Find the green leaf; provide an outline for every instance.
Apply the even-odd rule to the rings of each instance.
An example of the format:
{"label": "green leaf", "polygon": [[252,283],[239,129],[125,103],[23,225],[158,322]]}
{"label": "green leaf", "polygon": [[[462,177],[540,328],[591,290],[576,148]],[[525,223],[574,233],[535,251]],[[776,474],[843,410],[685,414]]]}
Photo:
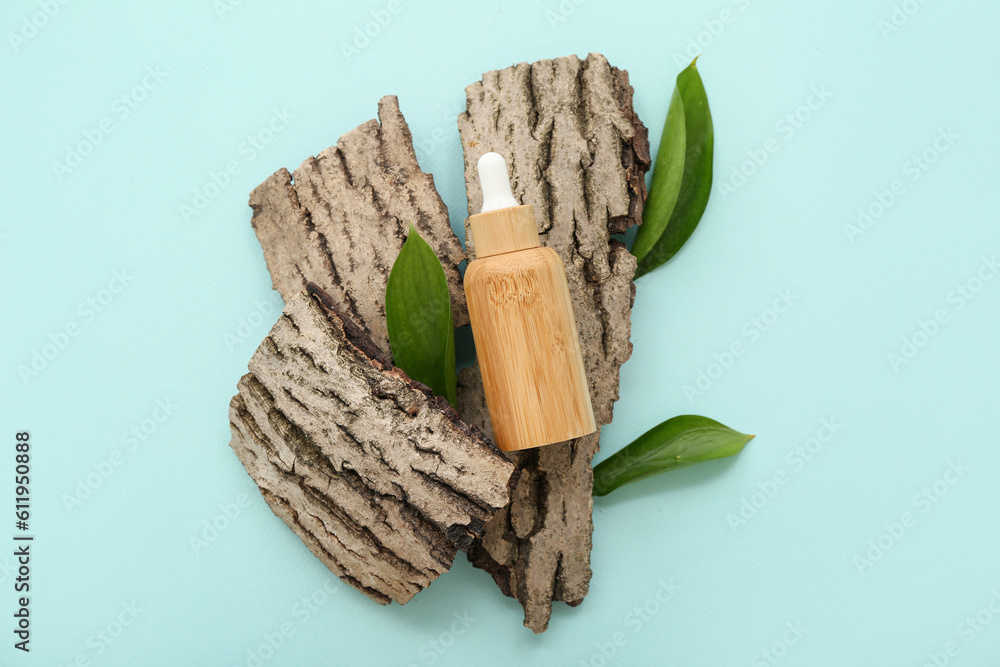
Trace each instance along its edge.
{"label": "green leaf", "polygon": [[643,259],[652,249],[663,233],[674,209],[680,189],[684,168],[686,140],[684,107],[679,88],[675,87],[665,122],[653,172],[651,187],[643,212],[643,221],[639,228],[632,251],[638,260]]}
{"label": "green leaf", "polygon": [[738,454],[753,436],[740,433],[712,419],[695,415],[684,415],[671,418],[652,428],[627,446],[600,463],[594,469],[594,495],[603,496],[622,485],[650,476],[703,461],[722,458]]}
{"label": "green leaf", "polygon": [[412,378],[429,386],[435,394],[445,397],[453,407],[457,400],[454,333],[448,285],[441,263],[431,247],[422,238],[411,224],[407,238],[393,265],[386,287],[386,315],[389,339],[394,363]]}
{"label": "green leaf", "polygon": [[636,278],[657,268],[676,254],[694,231],[704,212],[711,192],[714,142],[713,127],[706,92],[694,61],[678,75],[655,164],[649,195],[633,250],[638,260]]}

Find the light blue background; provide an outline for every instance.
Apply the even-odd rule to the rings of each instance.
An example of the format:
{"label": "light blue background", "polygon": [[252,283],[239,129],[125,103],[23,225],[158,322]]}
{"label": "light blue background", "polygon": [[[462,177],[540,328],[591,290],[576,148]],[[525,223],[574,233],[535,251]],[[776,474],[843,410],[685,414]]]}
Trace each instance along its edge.
{"label": "light blue background", "polygon": [[[953,665],[989,665],[1000,659],[1000,619],[987,606],[1000,584],[997,326],[1000,280],[987,281],[960,309],[953,291],[999,251],[997,186],[1000,6],[987,0],[898,2],[914,13],[891,34],[879,29],[894,14],[893,0],[808,3],[787,0],[638,2],[409,2],[351,59],[341,49],[388,3],[244,3],[221,15],[213,2],[70,2],[21,43],[10,42],[42,5],[19,0],[0,9],[2,308],[0,540],[11,543],[13,433],[29,428],[33,444],[33,654],[12,650],[12,557],[0,555],[1,664],[242,665],[286,622],[293,632],[262,664],[602,664],[601,645],[625,636],[608,664],[769,665],[764,650],[776,651],[782,665],[919,665],[954,641]],[[397,93],[426,170],[433,173],[459,234],[466,207],[456,115],[464,106],[464,88],[491,68],[593,50],[629,71],[638,111],[656,148],[675,75],[697,50],[714,117],[716,188],[700,227],[679,256],[637,284],[631,360],[623,369],[614,423],[603,430],[601,458],[668,416],[701,413],[758,436],[739,457],[642,482],[595,501],[592,585],[580,608],[556,605],[548,633],[536,637],[521,626],[522,610],[460,556],[454,568],[406,606],[380,607],[334,579],[326,570],[268,508],[228,445],[227,404],[250,356],[277,312],[261,251],[249,223],[248,192],[278,167],[293,168],[375,114],[379,96]],[[853,244],[844,229],[898,179],[906,190]],[[894,368],[888,357],[942,308],[948,319],[907,364]],[[104,120],[114,128],[79,166],[60,176],[53,165]],[[18,370],[72,322],[79,329],[37,375],[24,380]],[[187,222],[180,210],[232,160],[240,170]],[[253,155],[243,143],[267,127],[276,109],[294,118]],[[968,468],[933,504],[914,498],[945,476],[952,461]],[[839,426],[803,466],[794,462],[826,418]],[[112,455],[118,463],[78,505],[65,503]],[[142,85],[149,66],[163,71],[125,117],[119,98]],[[908,161],[927,150],[937,160],[913,182]],[[870,569],[858,564],[878,539],[892,547]],[[775,318],[767,312],[780,289],[792,292],[794,303]],[[229,526],[197,548],[192,543],[212,521]],[[945,152],[933,155],[939,129],[959,135]],[[124,290],[104,293],[116,270],[131,276]],[[908,511],[913,520],[900,538],[885,532]],[[665,603],[652,602],[663,580],[677,588]],[[323,601],[306,617],[299,600],[314,594]],[[759,505],[755,514],[734,526],[744,501]],[[960,624],[986,607],[978,631]],[[157,400],[176,406],[156,424]],[[763,166],[743,164],[768,146]],[[807,118],[790,132],[783,117]],[[108,302],[91,314],[87,298]],[[232,521],[223,512],[245,499]],[[832,94],[821,104],[812,87]]]}

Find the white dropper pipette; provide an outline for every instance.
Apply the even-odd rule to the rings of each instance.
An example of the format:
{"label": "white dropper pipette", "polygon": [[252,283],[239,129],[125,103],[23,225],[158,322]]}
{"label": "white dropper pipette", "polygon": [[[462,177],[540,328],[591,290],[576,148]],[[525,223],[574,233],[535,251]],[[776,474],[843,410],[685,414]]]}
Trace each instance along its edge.
{"label": "white dropper pipette", "polygon": [[506,162],[502,156],[494,151],[485,154],[479,159],[477,166],[483,198],[483,204],[481,213],[507,208],[519,206],[520,204],[514,197],[511,190]]}

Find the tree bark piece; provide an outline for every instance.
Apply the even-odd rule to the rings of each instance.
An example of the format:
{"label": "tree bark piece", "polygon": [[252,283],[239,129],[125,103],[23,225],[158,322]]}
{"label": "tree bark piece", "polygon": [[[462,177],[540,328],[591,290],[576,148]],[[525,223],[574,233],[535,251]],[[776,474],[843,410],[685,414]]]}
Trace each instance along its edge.
{"label": "tree bark piece", "polygon": [[478,428],[465,425],[444,399],[434,396],[426,386],[410,379],[343,313],[330,295],[314,285],[292,297],[272,330],[255,353],[230,405],[231,445],[270,506],[332,572],[379,603],[404,603],[451,567],[457,549],[467,547],[496,512],[508,504],[514,468]]}
{"label": "tree bark piece", "polygon": [[[476,167],[480,155],[493,150],[506,158],[516,199],[534,205],[542,243],[556,250],[565,264],[584,356],[595,416],[599,426],[611,422],[613,404],[618,399],[619,367],[631,356],[630,325],[635,259],[613,236],[640,222],[646,193],[644,175],[651,164],[646,130],[634,112],[627,72],[611,67],[603,56],[591,53],[584,61],[574,56],[517,65],[487,74],[466,89],[467,109],[458,119],[465,158],[465,172],[470,214],[478,213],[482,203]],[[592,458],[598,449],[599,433],[579,439],[508,455],[521,472],[511,505],[488,524],[483,536],[468,552],[473,563],[491,573],[504,593],[518,598],[525,610],[525,625],[538,633],[547,629],[552,599],[578,605],[587,593],[591,572],[589,564],[592,527]],[[459,374],[459,410],[466,422],[486,426],[486,414],[478,369],[470,368]]]}
{"label": "tree bark piece", "polygon": [[390,350],[385,322],[384,293],[389,272],[412,223],[441,259],[451,291],[453,317],[457,326],[469,323],[458,266],[465,258],[461,245],[450,226],[447,209],[435,188],[432,175],[422,172],[417,163],[411,135],[394,96],[385,96],[378,102],[379,121],[371,120],[342,136],[336,145],[304,161],[292,175],[283,167],[251,192],[252,223],[262,247],[273,284],[286,303],[311,281],[329,293],[340,308],[366,331],[380,349]]}

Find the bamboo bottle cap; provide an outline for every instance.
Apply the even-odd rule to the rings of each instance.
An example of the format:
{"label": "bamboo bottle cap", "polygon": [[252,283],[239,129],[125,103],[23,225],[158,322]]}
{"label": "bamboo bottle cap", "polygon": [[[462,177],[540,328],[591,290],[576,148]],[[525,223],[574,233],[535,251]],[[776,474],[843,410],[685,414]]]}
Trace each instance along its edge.
{"label": "bamboo bottle cap", "polygon": [[479,258],[541,246],[533,207],[529,205],[521,205],[486,212],[474,215],[469,218],[472,241],[476,257]]}
{"label": "bamboo bottle cap", "polygon": [[512,194],[505,159],[497,153],[489,151],[478,159],[477,165],[483,197],[483,206],[480,213],[470,217],[470,231],[476,257],[483,257],[536,247],[540,244],[533,208],[529,205],[520,205]]}

